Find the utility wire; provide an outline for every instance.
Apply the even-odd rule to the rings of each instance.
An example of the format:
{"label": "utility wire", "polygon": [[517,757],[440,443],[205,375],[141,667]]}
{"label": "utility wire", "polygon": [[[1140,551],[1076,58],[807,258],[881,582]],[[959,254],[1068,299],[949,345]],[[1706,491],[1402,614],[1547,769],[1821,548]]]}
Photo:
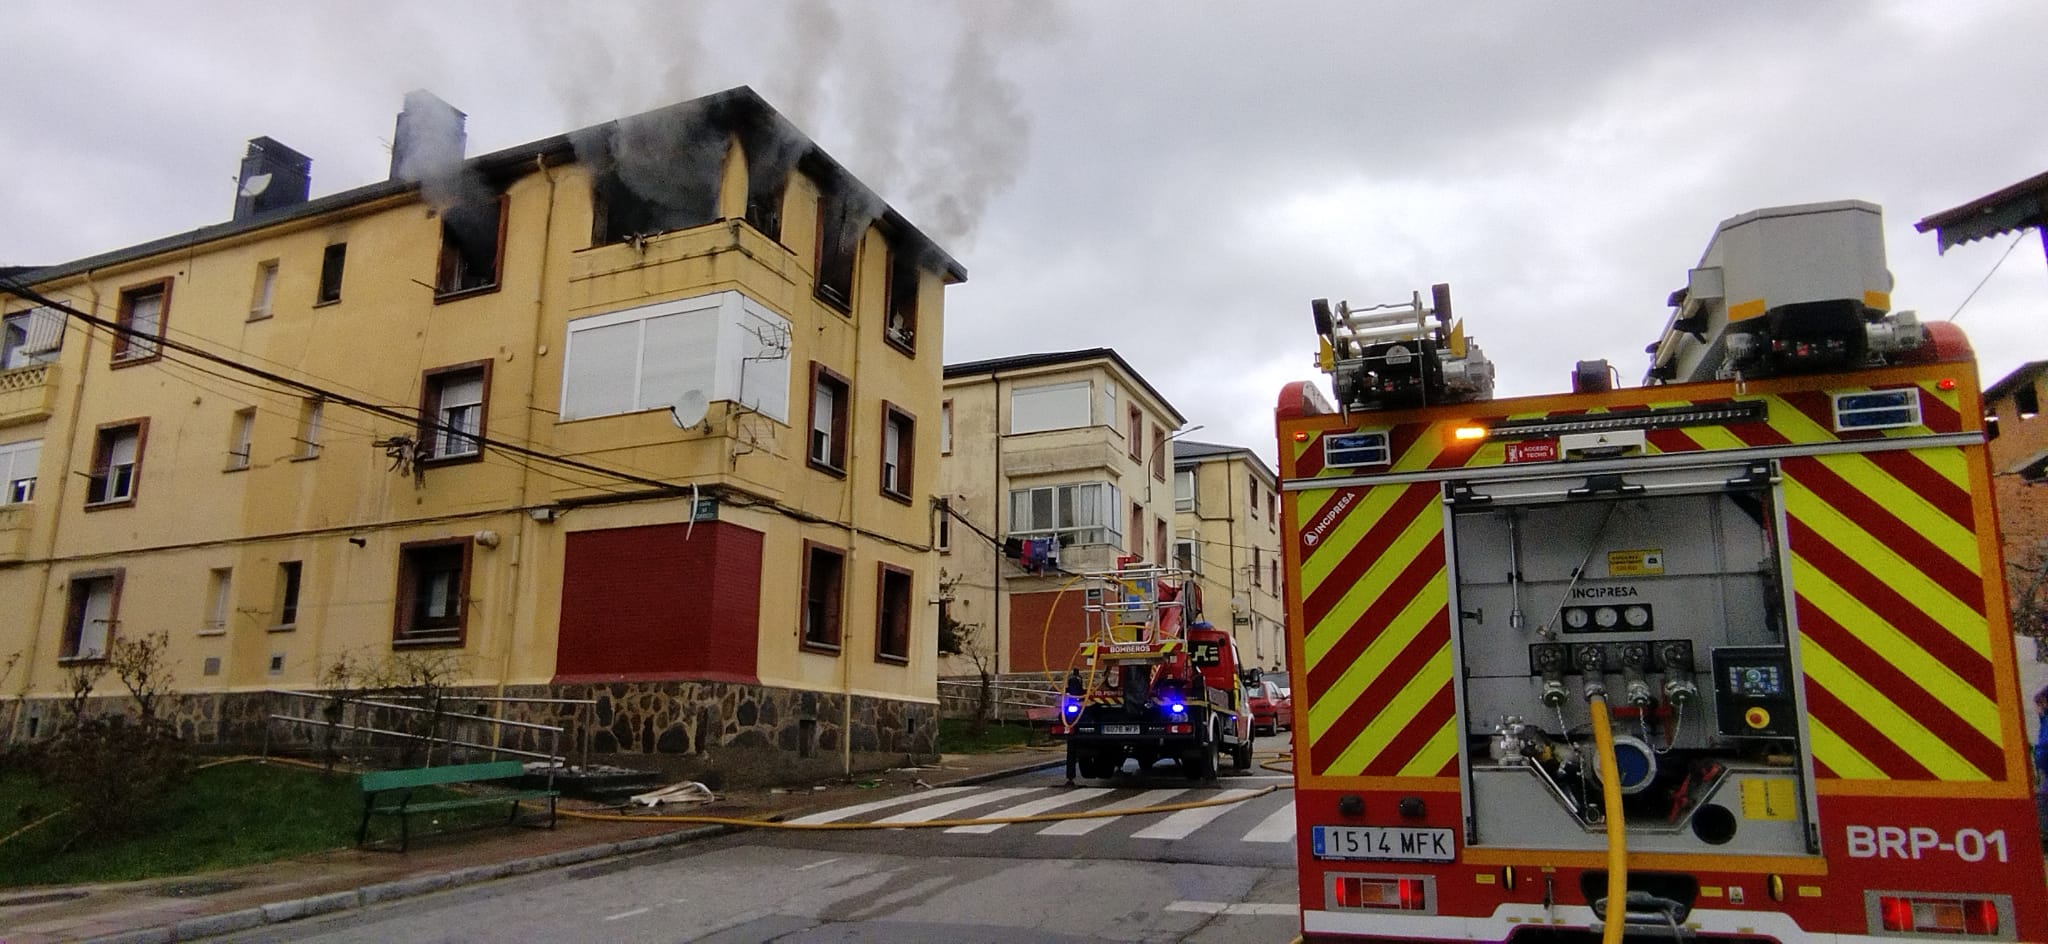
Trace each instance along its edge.
{"label": "utility wire", "polygon": [[2029,232],[2022,230],[2008,246],[2006,250],[1986,274],[1957,307],[1947,320],[1952,323],[1962,311],[1999,269]]}

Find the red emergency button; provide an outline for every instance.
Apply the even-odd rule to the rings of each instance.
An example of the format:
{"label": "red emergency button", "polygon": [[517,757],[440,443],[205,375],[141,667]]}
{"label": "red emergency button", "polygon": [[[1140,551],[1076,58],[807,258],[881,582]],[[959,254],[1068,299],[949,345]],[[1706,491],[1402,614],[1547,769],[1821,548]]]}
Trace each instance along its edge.
{"label": "red emergency button", "polygon": [[1770,725],[1771,717],[1768,711],[1761,707],[1752,707],[1745,712],[1744,721],[1753,729],[1762,729]]}

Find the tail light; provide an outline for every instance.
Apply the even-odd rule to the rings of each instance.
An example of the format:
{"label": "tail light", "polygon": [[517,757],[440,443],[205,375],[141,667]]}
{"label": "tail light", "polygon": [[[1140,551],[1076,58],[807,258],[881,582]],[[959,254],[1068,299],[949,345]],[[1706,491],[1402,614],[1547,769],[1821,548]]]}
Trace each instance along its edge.
{"label": "tail light", "polygon": [[1990,897],[1923,894],[1876,894],[1876,930],[1899,933],[1958,936],[1998,937],[2007,922],[1999,899]]}
{"label": "tail light", "polygon": [[1331,877],[1332,887],[1331,906],[1343,910],[1381,910],[1426,911],[1428,907],[1428,881],[1420,878],[1369,877],[1340,875]]}

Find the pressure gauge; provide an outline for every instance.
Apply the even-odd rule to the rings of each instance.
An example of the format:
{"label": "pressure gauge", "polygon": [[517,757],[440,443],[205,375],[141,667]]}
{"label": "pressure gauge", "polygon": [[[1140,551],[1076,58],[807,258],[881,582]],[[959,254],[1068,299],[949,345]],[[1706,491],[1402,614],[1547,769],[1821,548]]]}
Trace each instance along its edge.
{"label": "pressure gauge", "polygon": [[1622,612],[1622,618],[1631,628],[1642,628],[1648,624],[1650,616],[1649,610],[1645,607],[1640,605],[1632,605],[1625,608]]}
{"label": "pressure gauge", "polygon": [[1567,608],[1564,613],[1564,620],[1568,628],[1575,630],[1584,629],[1589,621],[1588,611],[1581,608]]}
{"label": "pressure gauge", "polygon": [[1616,626],[1619,620],[1619,614],[1615,608],[1603,606],[1594,611],[1594,620],[1601,629],[1610,629]]}

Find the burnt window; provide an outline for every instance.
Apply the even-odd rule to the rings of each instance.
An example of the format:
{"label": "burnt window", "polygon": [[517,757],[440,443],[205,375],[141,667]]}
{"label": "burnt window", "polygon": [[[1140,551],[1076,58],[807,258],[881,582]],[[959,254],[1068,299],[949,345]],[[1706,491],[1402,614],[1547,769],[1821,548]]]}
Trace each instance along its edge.
{"label": "burnt window", "polygon": [[859,238],[865,223],[858,223],[845,197],[827,194],[818,199],[818,242],[816,260],[816,297],[839,309],[851,312],[854,275]]}
{"label": "burnt window", "polygon": [[879,565],[876,642],[876,657],[878,661],[902,663],[908,661],[913,576],[909,570],[883,563]]}
{"label": "burnt window", "polygon": [[112,360],[116,366],[154,359],[161,355],[160,342],[164,336],[169,310],[171,279],[164,279],[144,285],[121,291],[117,319],[119,329],[113,344]]}
{"label": "burnt window", "polygon": [[849,382],[842,376],[813,361],[810,430],[807,453],[809,465],[842,476],[846,465],[848,418],[851,408]]}
{"label": "burnt window", "polygon": [[467,538],[409,543],[401,546],[393,640],[398,644],[461,643],[464,639],[467,612],[466,603],[472,542]]}
{"label": "burnt window", "polygon": [[2021,419],[2030,419],[2039,412],[2039,400],[2037,388],[2034,383],[2030,382],[2017,388],[2014,393],[2014,399],[2015,409]]}
{"label": "burnt window", "polygon": [[841,617],[843,606],[844,553],[838,549],[806,541],[804,547],[802,645],[807,648],[837,651],[841,641]]}
{"label": "burnt window", "polygon": [[86,496],[87,509],[132,505],[139,488],[141,459],[148,420],[138,419],[103,425],[97,430]]}
{"label": "burnt window", "polygon": [[593,193],[593,244],[602,245],[716,222],[723,164],[728,144],[727,131],[714,126],[700,108],[682,106],[622,119],[612,126],[594,163]]}
{"label": "burnt window", "polygon": [[430,370],[424,376],[419,434],[423,459],[446,461],[479,459],[486,426],[486,407],[489,384],[489,362],[485,361]]}
{"label": "burnt window", "polygon": [[900,247],[892,245],[889,252],[890,264],[886,286],[886,318],[883,337],[893,346],[907,354],[914,354],[918,323],[918,296],[920,284],[920,271],[912,255]]}
{"label": "burnt window", "polygon": [[341,299],[342,287],[346,255],[346,243],[336,243],[327,246],[324,253],[318,290],[316,297],[316,304],[327,304],[337,302]]}
{"label": "burnt window", "polygon": [[303,565],[303,561],[285,561],[279,563],[276,603],[277,618],[273,629],[287,629],[295,627],[298,623],[300,595]]}
{"label": "burnt window", "polygon": [[884,400],[880,478],[880,488],[884,494],[900,501],[909,502],[914,485],[915,422],[913,416]]}
{"label": "burnt window", "polygon": [[437,298],[494,288],[498,285],[504,245],[504,222],[508,207],[507,197],[500,195],[455,206],[442,212],[442,240],[437,264],[436,283]]}

